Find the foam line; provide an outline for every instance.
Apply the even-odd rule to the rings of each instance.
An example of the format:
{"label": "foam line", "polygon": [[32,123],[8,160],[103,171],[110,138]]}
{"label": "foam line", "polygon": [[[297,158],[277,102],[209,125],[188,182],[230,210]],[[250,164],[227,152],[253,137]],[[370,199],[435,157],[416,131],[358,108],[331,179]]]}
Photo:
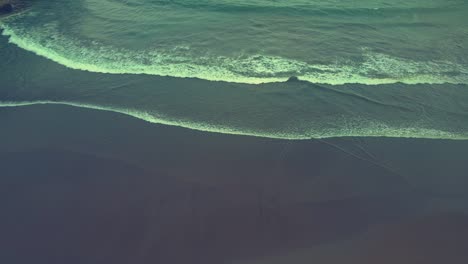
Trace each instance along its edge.
{"label": "foam line", "polygon": [[175,120],[156,113],[152,113],[134,109],[95,105],[83,103],[72,102],[42,101],[0,102],[0,107],[15,107],[50,104],[55,105],[63,105],[118,113],[128,115],[147,122],[180,127],[201,131],[235,135],[251,136],[267,138],[293,140],[322,139],[326,138],[347,137],[378,137],[411,138],[441,139],[460,140],[468,140],[468,133],[454,133],[433,129],[413,127],[392,127],[382,123],[370,122],[362,121],[358,127],[344,127],[332,130],[326,129],[322,131],[318,130],[311,130],[305,133],[277,133],[244,129],[238,129],[230,127],[204,123],[197,123],[181,120]]}

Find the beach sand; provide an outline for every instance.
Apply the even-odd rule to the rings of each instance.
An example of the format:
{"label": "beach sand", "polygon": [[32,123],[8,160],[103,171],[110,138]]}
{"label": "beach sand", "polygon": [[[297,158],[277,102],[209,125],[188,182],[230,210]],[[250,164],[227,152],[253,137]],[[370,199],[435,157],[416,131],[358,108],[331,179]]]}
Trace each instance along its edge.
{"label": "beach sand", "polygon": [[361,263],[468,263],[468,234],[467,196],[468,141],[379,138],[347,138],[320,140],[290,141],[202,132],[181,128],[151,124],[122,114],[56,105],[38,105],[33,106],[1,108],[0,187],[0,263],[172,263]]}

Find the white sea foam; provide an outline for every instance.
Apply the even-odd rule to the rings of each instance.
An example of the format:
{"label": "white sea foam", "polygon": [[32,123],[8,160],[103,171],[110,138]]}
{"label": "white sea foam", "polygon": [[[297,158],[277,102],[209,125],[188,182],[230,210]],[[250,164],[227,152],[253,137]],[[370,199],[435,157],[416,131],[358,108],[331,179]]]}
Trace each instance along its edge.
{"label": "white sea foam", "polygon": [[[399,58],[363,49],[362,61],[356,62],[342,60],[330,65],[324,64],[309,64],[305,62],[276,56],[258,55],[251,55],[236,58],[232,57],[204,55],[196,57],[179,49],[167,50],[152,50],[140,51],[120,49],[95,42],[84,43],[80,40],[70,38],[58,33],[53,23],[45,27],[35,28],[24,28],[13,23],[2,24],[4,35],[8,36],[10,42],[24,49],[73,69],[102,73],[119,74],[144,74],[185,78],[198,78],[213,81],[219,81],[254,84],[285,81],[291,76],[295,76],[302,80],[317,83],[337,85],[352,83],[374,85],[395,83],[416,84],[441,84],[445,83],[458,84],[468,84],[468,70],[465,66],[446,61],[436,61],[422,62]],[[183,50],[189,50],[188,46]]]}

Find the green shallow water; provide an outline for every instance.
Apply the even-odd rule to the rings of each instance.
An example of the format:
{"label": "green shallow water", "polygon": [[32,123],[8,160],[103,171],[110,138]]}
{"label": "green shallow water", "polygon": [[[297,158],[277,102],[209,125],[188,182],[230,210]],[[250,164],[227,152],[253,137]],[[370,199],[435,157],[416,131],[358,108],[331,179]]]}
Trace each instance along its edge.
{"label": "green shallow water", "polygon": [[[33,104],[63,104],[122,113],[150,122],[184,127],[204,131],[274,138],[299,139],[355,136],[468,139],[468,68],[467,53],[468,33],[464,16],[468,6],[462,1],[355,1],[348,3],[337,1],[160,1],[138,0],[124,1],[110,0],[100,1],[35,1],[27,12],[3,20],[0,42],[0,107],[16,107]],[[291,76],[298,76],[301,81],[284,82]]]}

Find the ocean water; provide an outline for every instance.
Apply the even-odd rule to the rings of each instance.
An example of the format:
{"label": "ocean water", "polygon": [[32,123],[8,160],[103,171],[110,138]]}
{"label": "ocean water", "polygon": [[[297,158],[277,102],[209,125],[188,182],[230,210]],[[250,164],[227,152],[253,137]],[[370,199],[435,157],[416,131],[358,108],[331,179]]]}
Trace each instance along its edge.
{"label": "ocean water", "polygon": [[2,36],[0,40],[0,107],[12,107],[33,104],[64,104],[123,113],[151,122],[173,125],[206,131],[288,139],[299,139],[353,136],[374,136],[461,139],[468,139],[468,2],[461,0],[400,1],[376,0],[337,1],[297,0],[176,0],[168,1],[146,0],[52,0],[31,2],[27,10],[1,20]]}

